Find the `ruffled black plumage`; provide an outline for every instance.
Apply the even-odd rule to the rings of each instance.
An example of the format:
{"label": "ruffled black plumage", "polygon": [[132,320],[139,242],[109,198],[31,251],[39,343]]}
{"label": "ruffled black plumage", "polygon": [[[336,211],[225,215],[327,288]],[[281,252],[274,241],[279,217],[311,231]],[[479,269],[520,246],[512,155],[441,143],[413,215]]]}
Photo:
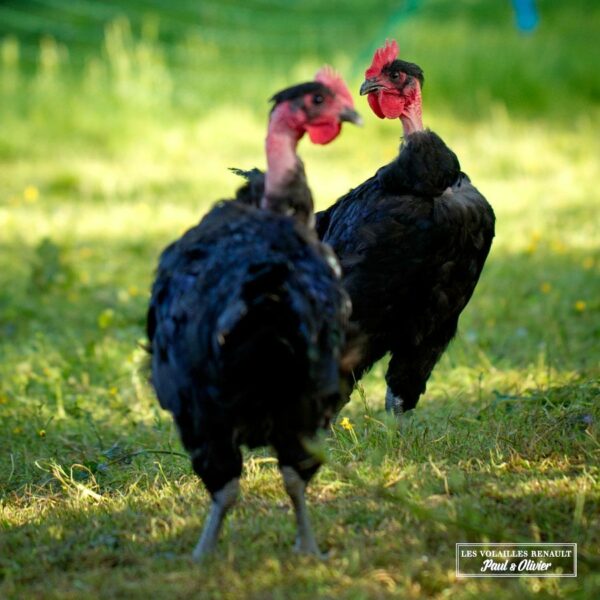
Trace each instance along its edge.
{"label": "ruffled black plumage", "polygon": [[148,313],[148,336],[152,350],[152,380],[162,407],[172,412],[179,427],[184,445],[194,458],[194,466],[211,492],[219,489],[241,470],[239,445],[273,445],[281,455],[289,446],[297,454],[303,437],[313,437],[317,429],[324,426],[340,405],[340,356],[349,309],[347,297],[329,262],[331,257],[313,233],[294,219],[226,200],[216,205],[200,223],[162,253]]}
{"label": "ruffled black plumage", "polygon": [[252,206],[258,207],[264,194],[264,172],[257,168],[253,168],[249,170],[244,170],[236,168],[229,169],[237,175],[245,179],[246,183],[237,190],[235,199],[240,202]]}

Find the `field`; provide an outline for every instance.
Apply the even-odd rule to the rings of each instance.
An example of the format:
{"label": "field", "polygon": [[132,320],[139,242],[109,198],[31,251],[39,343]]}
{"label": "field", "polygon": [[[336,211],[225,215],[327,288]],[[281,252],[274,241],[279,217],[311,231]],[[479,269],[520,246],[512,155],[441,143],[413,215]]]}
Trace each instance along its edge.
{"label": "field", "polygon": [[[476,598],[600,598],[600,192],[600,73],[597,67],[600,8],[594,1],[539,0],[540,27],[530,36],[516,31],[509,3],[432,1],[330,2],[276,3],[272,1],[201,3],[185,0],[169,11],[160,1],[90,2],[0,1],[0,597],[5,598]],[[323,61],[336,65],[357,92],[372,49],[388,35],[398,38],[403,56],[425,68],[424,121],[455,150],[465,171],[493,205],[497,216],[497,236],[477,291],[461,320],[459,335],[440,362],[417,409],[396,425],[383,412],[383,363],[364,379],[324,447],[329,459],[309,490],[310,510],[320,544],[330,552],[326,562],[293,554],[294,517],[269,452],[247,453],[241,501],[227,522],[216,557],[200,567],[189,559],[207,507],[207,495],[189,467],[169,415],[161,411],[146,381],[143,325],[153,271],[160,249],[199,219],[214,200],[229,196],[240,182],[226,168],[264,166],[263,143],[269,96],[284,86],[310,78]],[[299,146],[312,189],[321,209],[396,154],[401,125],[377,120],[356,92],[356,102],[366,121],[364,129],[346,127],[338,142],[326,147]],[[462,542],[577,542],[579,551],[578,578],[464,579],[455,577],[455,543]]]}

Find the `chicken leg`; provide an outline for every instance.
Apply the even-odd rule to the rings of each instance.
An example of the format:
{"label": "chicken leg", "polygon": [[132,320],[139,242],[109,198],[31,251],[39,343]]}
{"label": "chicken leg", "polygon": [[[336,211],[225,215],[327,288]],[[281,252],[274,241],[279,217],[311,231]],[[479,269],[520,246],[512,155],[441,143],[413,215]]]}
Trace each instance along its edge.
{"label": "chicken leg", "polygon": [[212,496],[212,502],[209,514],[205,522],[201,536],[193,552],[192,558],[196,561],[201,561],[215,549],[223,521],[227,513],[235,503],[237,499],[239,491],[239,478],[233,478]]}
{"label": "chicken leg", "polygon": [[306,504],[305,495],[306,483],[294,468],[289,466],[281,466],[281,471],[286,491],[291,499],[295,512],[297,527],[297,534],[296,543],[294,548],[298,553],[311,554],[321,558],[326,558],[319,550],[309,519]]}

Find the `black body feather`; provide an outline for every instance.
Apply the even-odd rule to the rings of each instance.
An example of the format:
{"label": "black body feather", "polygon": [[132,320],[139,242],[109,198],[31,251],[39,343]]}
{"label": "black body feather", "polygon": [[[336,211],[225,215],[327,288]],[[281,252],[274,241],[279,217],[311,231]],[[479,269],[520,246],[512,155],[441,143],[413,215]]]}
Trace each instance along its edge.
{"label": "black body feather", "polygon": [[241,472],[240,445],[272,445],[277,450],[281,464],[291,464],[307,481],[319,465],[304,449],[302,439],[313,437],[319,427],[324,427],[340,405],[340,355],[349,308],[348,298],[328,261],[331,257],[313,232],[291,218],[231,201],[219,202],[198,224],[162,253],[146,322],[152,351],[152,380],[162,407],[172,412],[195,469],[212,494]]}
{"label": "black body feather", "polygon": [[424,131],[407,135],[398,157],[326,210],[316,215],[318,236],[333,248],[341,261],[345,285],[353,304],[352,319],[365,336],[362,360],[355,372],[356,379],[388,352],[392,352],[386,378],[390,392],[402,401],[402,411],[414,408],[436,363],[456,332],[459,317],[472,295],[489,252],[494,235],[495,217],[491,206],[461,171],[457,157],[434,132]]}

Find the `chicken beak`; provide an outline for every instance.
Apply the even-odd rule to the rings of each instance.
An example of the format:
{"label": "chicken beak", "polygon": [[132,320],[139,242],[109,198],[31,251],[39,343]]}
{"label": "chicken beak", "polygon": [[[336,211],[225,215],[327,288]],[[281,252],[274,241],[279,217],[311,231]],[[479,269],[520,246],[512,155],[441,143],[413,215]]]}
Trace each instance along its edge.
{"label": "chicken beak", "polygon": [[363,126],[363,120],[359,113],[353,109],[349,108],[344,108],[339,115],[340,120],[343,122],[350,122],[358,126]]}
{"label": "chicken beak", "polygon": [[378,82],[377,78],[372,78],[370,79],[366,79],[362,84],[360,88],[360,95],[363,96],[376,91],[384,87]]}

